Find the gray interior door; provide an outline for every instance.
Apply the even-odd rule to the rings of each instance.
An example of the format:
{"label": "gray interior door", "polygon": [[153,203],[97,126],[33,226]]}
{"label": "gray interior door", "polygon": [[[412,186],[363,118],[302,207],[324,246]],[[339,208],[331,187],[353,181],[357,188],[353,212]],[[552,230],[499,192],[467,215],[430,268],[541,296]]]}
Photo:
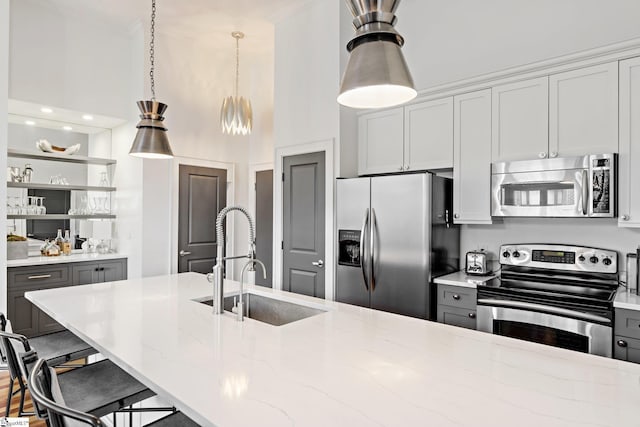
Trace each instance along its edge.
{"label": "gray interior door", "polygon": [[179,221],[178,252],[178,272],[187,272],[191,271],[203,273],[211,272],[215,259],[217,247],[215,232],[215,220],[218,212],[226,206],[226,191],[227,183],[226,170],[184,165],[179,165]]}
{"label": "gray interior door", "polygon": [[256,174],[255,198],[256,202],[256,257],[262,261],[266,267],[266,280],[259,272],[255,276],[255,280],[257,285],[272,287],[273,239],[273,170],[257,171]]}
{"label": "gray interior door", "polygon": [[325,237],[325,152],[319,152],[286,157],[283,160],[283,268],[283,289],[289,291],[321,298],[325,297],[325,275],[324,271]]}

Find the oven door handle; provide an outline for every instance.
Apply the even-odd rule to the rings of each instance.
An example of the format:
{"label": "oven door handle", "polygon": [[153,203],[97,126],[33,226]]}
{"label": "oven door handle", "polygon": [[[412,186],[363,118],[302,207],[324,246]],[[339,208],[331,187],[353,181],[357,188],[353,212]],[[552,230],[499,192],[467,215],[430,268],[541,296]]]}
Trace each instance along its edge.
{"label": "oven door handle", "polygon": [[582,170],[582,207],[581,205],[583,215],[589,215],[589,189],[588,170]]}
{"label": "oven door handle", "polygon": [[604,323],[610,324],[612,321],[605,317],[589,314],[567,309],[545,305],[518,301],[514,301],[490,299],[478,299],[477,301],[478,305],[501,307],[535,311],[562,316],[570,317],[586,321]]}

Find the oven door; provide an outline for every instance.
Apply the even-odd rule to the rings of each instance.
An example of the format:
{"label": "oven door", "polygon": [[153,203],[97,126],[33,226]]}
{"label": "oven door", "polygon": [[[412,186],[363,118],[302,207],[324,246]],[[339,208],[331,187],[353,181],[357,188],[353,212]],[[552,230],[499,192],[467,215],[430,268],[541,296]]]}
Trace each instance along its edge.
{"label": "oven door", "polygon": [[492,174],[491,208],[493,216],[504,217],[522,216],[529,217],[584,217],[589,215],[589,180],[588,169],[582,168],[578,169],[552,170],[546,171],[499,173]]}
{"label": "oven door", "polygon": [[601,316],[550,306],[526,302],[490,299],[478,299],[477,316],[477,329],[482,331],[505,336],[606,357],[612,357],[612,331],[611,320]]}

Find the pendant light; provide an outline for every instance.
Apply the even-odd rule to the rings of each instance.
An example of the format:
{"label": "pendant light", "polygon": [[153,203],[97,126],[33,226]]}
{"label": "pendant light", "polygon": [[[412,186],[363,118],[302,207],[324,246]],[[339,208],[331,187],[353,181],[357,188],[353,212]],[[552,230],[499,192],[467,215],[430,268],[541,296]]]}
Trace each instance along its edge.
{"label": "pendant light", "polygon": [[220,116],[222,132],[227,134],[236,135],[247,135],[251,133],[252,127],[252,109],[250,99],[238,96],[239,74],[239,40],[244,38],[244,33],[236,31],[231,33],[231,36],[236,39],[236,65],[235,88],[235,92],[234,96],[229,96],[223,99]]}
{"label": "pendant light", "polygon": [[340,104],[354,108],[381,108],[400,104],[409,101],[417,95],[411,75],[401,50],[405,40],[393,27],[397,20],[395,12],[401,0],[381,0],[375,1],[345,0],[354,17],[353,23],[356,30],[355,36],[346,44],[350,55],[341,83],[340,93],[337,100]]}
{"label": "pendant light", "polygon": [[136,126],[138,130],[131,148],[129,154],[138,157],[156,159],[169,159],[174,157],[167,136],[167,129],[163,122],[164,118],[163,115],[167,108],[167,104],[156,101],[155,96],[154,63],[155,22],[156,10],[155,0],[152,0],[151,28],[150,31],[150,66],[151,100],[136,102],[141,113],[140,118],[140,122]]}

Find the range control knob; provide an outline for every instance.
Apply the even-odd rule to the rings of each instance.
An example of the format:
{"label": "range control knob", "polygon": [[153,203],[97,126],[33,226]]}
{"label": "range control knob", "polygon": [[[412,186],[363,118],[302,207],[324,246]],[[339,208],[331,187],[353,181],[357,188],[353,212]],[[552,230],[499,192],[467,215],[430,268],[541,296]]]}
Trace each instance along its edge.
{"label": "range control knob", "polygon": [[519,258],[520,257],[520,253],[518,251],[514,251],[513,253],[513,257],[515,258]]}
{"label": "range control knob", "polygon": [[590,258],[590,262],[594,264],[598,263],[599,259],[595,256],[591,256]]}
{"label": "range control knob", "polygon": [[608,266],[612,264],[612,263],[611,259],[607,258],[604,258],[602,262],[605,266]]}
{"label": "range control knob", "polygon": [[578,258],[578,260],[581,262],[583,262],[587,259],[582,255],[581,254]]}
{"label": "range control knob", "polygon": [[510,253],[508,251],[504,251],[502,254],[502,255],[504,258],[508,258],[510,257]]}

